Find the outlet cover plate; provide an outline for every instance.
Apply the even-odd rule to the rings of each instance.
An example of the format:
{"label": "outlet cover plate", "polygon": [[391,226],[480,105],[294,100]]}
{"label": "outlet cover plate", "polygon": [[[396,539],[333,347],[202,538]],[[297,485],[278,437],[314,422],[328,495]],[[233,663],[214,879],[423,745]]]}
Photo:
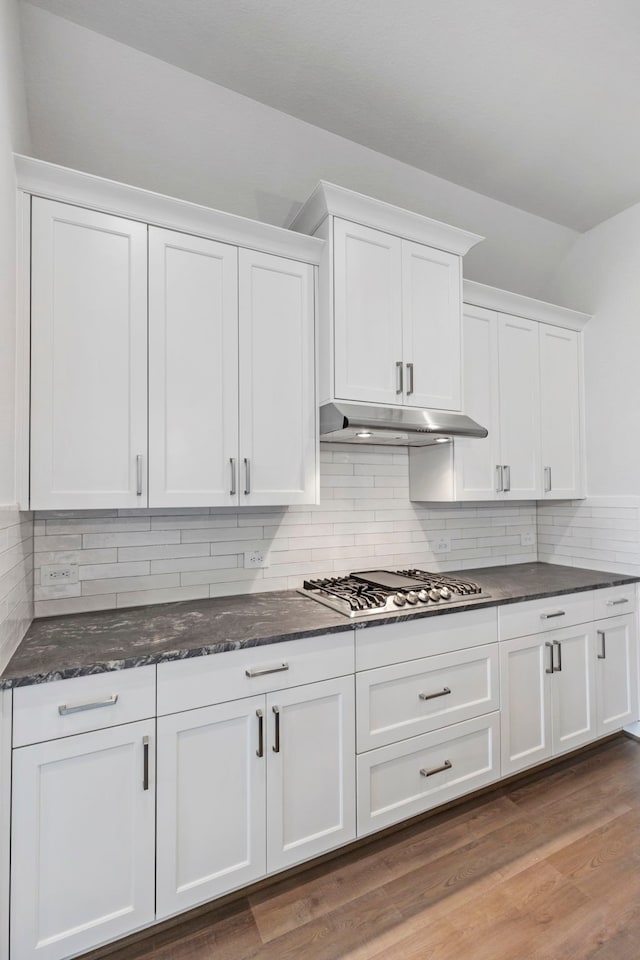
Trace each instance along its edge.
{"label": "outlet cover plate", "polygon": [[78,564],[50,564],[41,566],[40,573],[40,582],[42,586],[58,585],[63,584],[78,583]]}
{"label": "outlet cover plate", "polygon": [[244,568],[265,568],[269,566],[268,555],[264,550],[258,548],[244,552]]}
{"label": "outlet cover plate", "polygon": [[432,550],[434,554],[440,554],[449,553],[451,550],[451,539],[449,535],[439,535],[432,543]]}

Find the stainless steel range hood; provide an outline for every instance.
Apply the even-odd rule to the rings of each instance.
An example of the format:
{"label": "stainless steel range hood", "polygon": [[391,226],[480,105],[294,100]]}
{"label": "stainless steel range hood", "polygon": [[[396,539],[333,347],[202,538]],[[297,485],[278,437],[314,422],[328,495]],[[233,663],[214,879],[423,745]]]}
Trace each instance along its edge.
{"label": "stainless steel range hood", "polygon": [[403,446],[424,446],[458,437],[485,438],[489,432],[464,414],[426,409],[371,406],[350,402],[334,401],[323,404],[320,408],[320,441],[379,444]]}

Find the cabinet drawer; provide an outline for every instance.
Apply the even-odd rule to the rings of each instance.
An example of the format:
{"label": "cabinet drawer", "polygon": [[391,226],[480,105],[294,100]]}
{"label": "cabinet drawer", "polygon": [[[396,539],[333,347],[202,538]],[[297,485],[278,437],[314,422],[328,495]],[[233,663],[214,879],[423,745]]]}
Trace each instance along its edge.
{"label": "cabinet drawer", "polygon": [[358,752],[362,752],[490,712],[499,709],[498,644],[483,646],[390,666],[357,674],[356,680]]}
{"label": "cabinet drawer", "polygon": [[350,674],[354,672],[354,651],[353,630],[343,633],[288,641],[162,664],[158,665],[158,716],[296,686]]}
{"label": "cabinet drawer", "polygon": [[540,599],[499,607],[499,631],[500,641],[522,636],[528,636],[593,620],[594,603],[592,591]]}
{"label": "cabinet drawer", "polygon": [[356,630],[356,670],[374,669],[382,666],[487,644],[497,640],[497,609],[492,607],[463,612],[454,612],[430,617],[418,618],[380,626],[374,626]]}
{"label": "cabinet drawer", "polygon": [[598,620],[635,612],[636,606],[636,583],[631,583],[624,586],[618,586],[594,591],[594,619]]}
{"label": "cabinet drawer", "polygon": [[154,717],[156,696],[156,666],[147,666],[15,688],[14,692],[13,743],[16,747]]}
{"label": "cabinet drawer", "polygon": [[361,836],[417,814],[490,783],[500,776],[499,714],[493,714],[471,720],[431,733],[360,755],[357,760],[358,780],[358,835]]}

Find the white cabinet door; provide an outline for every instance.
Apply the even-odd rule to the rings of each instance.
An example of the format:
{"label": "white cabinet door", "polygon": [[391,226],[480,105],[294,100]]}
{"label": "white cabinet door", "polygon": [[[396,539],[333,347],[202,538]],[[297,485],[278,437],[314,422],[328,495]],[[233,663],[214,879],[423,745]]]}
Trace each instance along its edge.
{"label": "white cabinet door", "polygon": [[461,410],[461,257],[420,244],[402,240],[402,296],[404,383],[404,403],[410,406],[452,410]]}
{"label": "white cabinet door", "polygon": [[277,505],[314,503],[317,497],[314,332],[314,271],[310,265],[270,255],[240,249],[239,271],[240,432],[239,453],[239,479],[240,503],[246,505]]}
{"label": "white cabinet door", "polygon": [[403,374],[401,239],[380,231],[336,218],[334,224],[334,396],[340,399],[390,404],[403,404],[402,378]]}
{"label": "white cabinet door", "polygon": [[264,696],[258,696],[158,718],[158,790],[157,917],[165,917],[255,880],[265,873],[265,781]]}
{"label": "white cabinet door", "polygon": [[581,437],[579,336],[577,332],[541,323],[539,327],[541,406],[541,456],[543,471],[543,496],[550,499],[575,498],[582,496],[582,460]]}
{"label": "white cabinet door", "polygon": [[267,839],[267,867],[270,872],[309,858],[355,839],[355,727],[354,678],[350,676],[272,693],[267,696],[267,713],[269,733],[266,749],[269,760],[267,787],[268,830]]}
{"label": "white cabinet door", "polygon": [[149,506],[209,507],[238,504],[237,483],[238,407],[238,338],[237,247],[152,227],[149,232]]}
{"label": "white cabinet door", "polygon": [[501,463],[500,440],[500,415],[498,341],[498,318],[495,312],[471,306],[465,306],[463,320],[463,409],[466,414],[488,429],[488,438],[481,440],[459,438],[454,441],[454,459],[456,475],[456,500],[494,500],[500,497],[498,467]]}
{"label": "white cabinet door", "polygon": [[539,400],[540,392],[538,332],[538,324],[533,321],[499,314],[500,420],[501,462],[505,466],[504,480],[504,496],[508,499],[535,499],[541,496],[540,459],[540,419]]}
{"label": "white cabinet door", "polygon": [[147,505],[147,225],[34,197],[32,211],[31,509],[127,508]]}
{"label": "white cabinet door", "polygon": [[621,616],[596,622],[597,675],[598,735],[602,736],[615,732],[637,718],[637,636],[634,616]]}
{"label": "white cabinet door", "polygon": [[553,646],[554,672],[551,683],[552,689],[552,738],[554,755],[574,749],[596,738],[596,702],[595,677],[594,633],[592,624],[585,624],[545,634],[545,647],[550,642]]}
{"label": "white cabinet door", "polygon": [[[15,749],[13,759],[11,931],[11,955],[18,960],[59,960],[88,950],[151,922],[154,917],[154,856],[155,832],[154,721],[143,721]],[[145,737],[148,775],[145,784]]]}
{"label": "white cabinet door", "polygon": [[501,725],[502,776],[506,776],[545,760],[552,755],[551,668],[551,657],[553,646],[546,646],[544,638],[537,636],[518,638],[500,643]]}

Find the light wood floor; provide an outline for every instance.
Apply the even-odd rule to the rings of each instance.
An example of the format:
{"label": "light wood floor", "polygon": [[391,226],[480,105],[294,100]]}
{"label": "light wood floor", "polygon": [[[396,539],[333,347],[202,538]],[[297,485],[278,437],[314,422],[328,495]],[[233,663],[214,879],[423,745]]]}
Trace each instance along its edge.
{"label": "light wood floor", "polygon": [[640,744],[620,737],[574,759],[472,801],[246,897],[111,953],[112,960],[374,960],[640,960]]}

